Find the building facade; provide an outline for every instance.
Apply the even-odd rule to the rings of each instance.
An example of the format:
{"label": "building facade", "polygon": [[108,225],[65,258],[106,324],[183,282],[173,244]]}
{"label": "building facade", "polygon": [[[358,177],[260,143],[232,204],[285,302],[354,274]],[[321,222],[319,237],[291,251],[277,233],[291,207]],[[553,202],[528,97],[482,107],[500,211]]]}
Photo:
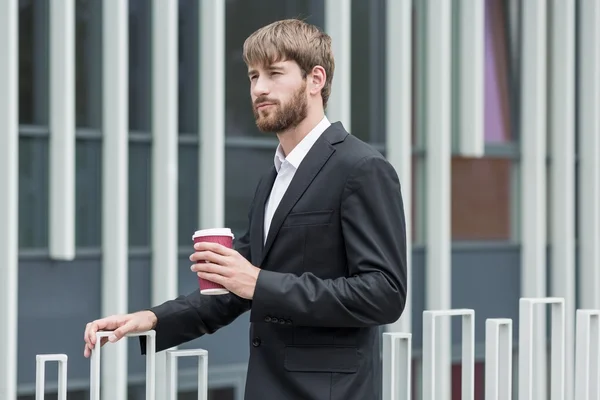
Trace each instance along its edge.
{"label": "building facade", "polygon": [[[476,399],[483,399],[485,318],[513,318],[516,348],[520,296],[565,296],[571,321],[575,308],[600,308],[600,253],[594,246],[600,239],[600,56],[600,6],[593,0],[554,2],[522,2],[518,0],[455,1],[444,4],[431,0],[181,0],[170,2],[159,0],[2,0],[0,7],[0,51],[10,56],[0,60],[0,214],[0,260],[7,272],[0,294],[0,315],[7,323],[0,326],[0,399],[34,399],[36,354],[61,353],[69,355],[69,400],[88,399],[90,364],[83,356],[84,324],[109,313],[136,311],[198,288],[189,266],[192,233],[199,228],[225,224],[239,236],[246,227],[248,209],[258,178],[273,164],[276,137],[259,132],[254,123],[241,44],[256,29],[278,19],[300,17],[323,28],[333,36],[336,68],[329,116],[384,153],[398,169],[408,207],[411,254],[410,305],[400,322],[384,329],[413,332],[414,380],[418,397],[422,310],[440,308],[474,308],[477,370]],[[243,315],[226,328],[180,347],[208,349],[210,399],[242,399],[248,353],[248,315]],[[144,399],[144,360],[134,339],[106,357],[123,377],[112,382],[114,398]],[[455,391],[460,377],[460,329],[453,323],[447,329],[453,367],[450,377]],[[180,361],[180,398],[195,398],[195,363]],[[53,390],[57,371],[48,369],[48,389]]]}

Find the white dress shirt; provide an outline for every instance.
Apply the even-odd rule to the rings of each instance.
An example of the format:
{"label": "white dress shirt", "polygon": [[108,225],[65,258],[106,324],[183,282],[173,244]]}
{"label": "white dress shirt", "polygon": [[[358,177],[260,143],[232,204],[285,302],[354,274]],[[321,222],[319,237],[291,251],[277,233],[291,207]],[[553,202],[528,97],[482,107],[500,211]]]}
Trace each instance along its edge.
{"label": "white dress shirt", "polygon": [[286,158],[280,145],[278,145],[274,158],[274,163],[277,173],[270,195],[266,202],[265,208],[264,229],[264,243],[266,241],[273,216],[282,198],[289,186],[297,170],[304,158],[317,140],[321,135],[331,124],[325,116],[294,148]]}

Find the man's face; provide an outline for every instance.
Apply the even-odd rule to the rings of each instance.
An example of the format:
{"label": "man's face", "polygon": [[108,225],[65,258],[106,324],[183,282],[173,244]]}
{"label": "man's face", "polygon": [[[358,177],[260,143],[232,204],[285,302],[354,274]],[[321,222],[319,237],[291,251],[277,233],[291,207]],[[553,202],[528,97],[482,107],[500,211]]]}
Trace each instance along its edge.
{"label": "man's face", "polygon": [[283,132],[298,125],[307,115],[307,104],[306,79],[302,77],[301,69],[294,61],[281,61],[265,67],[251,67],[248,74],[251,82],[251,91],[252,105],[257,127],[264,132]]}

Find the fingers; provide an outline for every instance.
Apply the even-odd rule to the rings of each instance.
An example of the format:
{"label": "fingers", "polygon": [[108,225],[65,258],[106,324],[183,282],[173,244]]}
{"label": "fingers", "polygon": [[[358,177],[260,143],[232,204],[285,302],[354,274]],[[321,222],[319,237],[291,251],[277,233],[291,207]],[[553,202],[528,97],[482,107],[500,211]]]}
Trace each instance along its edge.
{"label": "fingers", "polygon": [[202,263],[195,264],[191,266],[191,270],[198,273],[206,273],[219,275],[225,277],[230,277],[233,272],[230,268],[215,264],[211,263],[206,263],[200,262]]}
{"label": "fingers", "polygon": [[194,249],[201,252],[206,251],[212,252],[224,256],[231,256],[237,253],[236,251],[230,248],[217,243],[207,242],[199,242],[194,245]]}
{"label": "fingers", "polygon": [[201,262],[206,261],[217,264],[222,265],[227,265],[227,257],[217,253],[211,251],[205,250],[207,251],[200,251],[193,253],[190,257],[190,261],[197,262]]}
{"label": "fingers", "polygon": [[115,330],[112,335],[108,337],[108,341],[114,343],[123,338],[126,334],[132,333],[136,331],[138,327],[138,323],[134,319],[130,319],[127,323]]}
{"label": "fingers", "polygon": [[[84,335],[84,340],[86,344],[84,350],[84,355],[86,358],[90,356],[96,344],[97,339],[96,335],[98,331],[114,330],[115,329],[122,325],[125,320],[125,316],[111,316],[88,323],[85,330]],[[105,344],[107,339],[103,338],[101,341],[101,345]]]}
{"label": "fingers", "polygon": [[215,283],[221,285],[227,288],[227,284],[228,278],[221,275],[212,273],[198,272],[197,275],[201,278]]}

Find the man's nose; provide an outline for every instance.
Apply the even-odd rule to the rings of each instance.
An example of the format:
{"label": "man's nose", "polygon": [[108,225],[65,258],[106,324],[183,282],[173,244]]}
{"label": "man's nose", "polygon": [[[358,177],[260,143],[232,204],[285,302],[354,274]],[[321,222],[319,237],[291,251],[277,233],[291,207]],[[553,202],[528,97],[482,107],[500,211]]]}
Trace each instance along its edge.
{"label": "man's nose", "polygon": [[255,97],[258,97],[268,95],[269,93],[268,83],[266,79],[259,77],[255,79],[255,81],[254,85],[252,89],[252,92]]}

